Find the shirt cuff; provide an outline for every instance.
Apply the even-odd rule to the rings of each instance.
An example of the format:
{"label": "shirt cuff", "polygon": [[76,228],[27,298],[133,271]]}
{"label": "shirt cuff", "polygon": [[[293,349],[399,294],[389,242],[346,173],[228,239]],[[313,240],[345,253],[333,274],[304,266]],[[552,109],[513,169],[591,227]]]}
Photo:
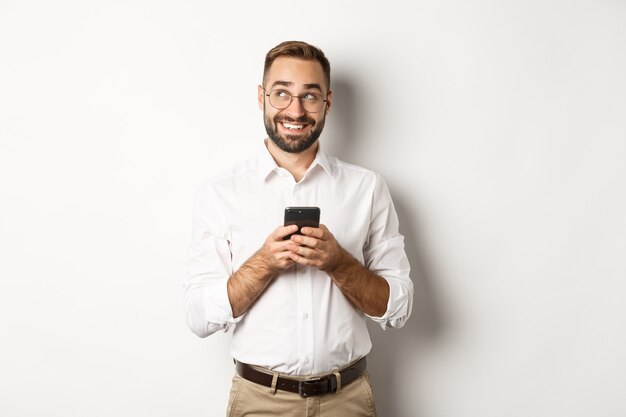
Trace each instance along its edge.
{"label": "shirt cuff", "polygon": [[227,280],[220,280],[220,282],[216,282],[209,286],[205,281],[204,285],[193,288],[188,288],[186,298],[187,321],[189,326],[194,333],[200,337],[206,337],[220,330],[226,331],[242,319],[243,315],[236,318],[232,316],[232,308],[229,301],[227,290]]}
{"label": "shirt cuff", "polygon": [[395,279],[383,277],[388,283],[389,287],[389,297],[385,313],[380,317],[365,315],[379,324],[383,330],[386,330],[387,326],[398,328],[402,327],[409,316],[411,311],[411,306],[412,294],[399,283]]}

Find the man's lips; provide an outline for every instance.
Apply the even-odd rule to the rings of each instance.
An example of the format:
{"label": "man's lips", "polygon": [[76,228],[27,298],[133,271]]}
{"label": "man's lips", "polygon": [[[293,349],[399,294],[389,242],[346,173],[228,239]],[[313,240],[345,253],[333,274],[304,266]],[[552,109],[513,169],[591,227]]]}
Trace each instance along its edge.
{"label": "man's lips", "polygon": [[290,130],[301,130],[303,129],[305,125],[303,124],[295,124],[286,122],[282,122],[283,127],[284,127]]}
{"label": "man's lips", "polygon": [[296,133],[304,131],[311,124],[304,122],[298,122],[288,121],[282,120],[284,121],[279,121],[278,124],[280,124],[282,128],[290,132]]}

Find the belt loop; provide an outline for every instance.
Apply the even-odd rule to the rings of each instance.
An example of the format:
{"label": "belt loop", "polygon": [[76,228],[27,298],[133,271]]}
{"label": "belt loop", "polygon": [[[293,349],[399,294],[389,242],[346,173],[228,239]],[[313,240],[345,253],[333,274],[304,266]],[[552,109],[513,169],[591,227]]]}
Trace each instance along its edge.
{"label": "belt loop", "polygon": [[273,372],[272,382],[271,385],[269,393],[271,396],[275,395],[277,388],[278,373],[277,372]]}
{"label": "belt loop", "polygon": [[336,393],[338,394],[340,393],[342,388],[341,379],[341,375],[339,371],[334,371],[333,374],[334,374],[336,378],[337,386]]}

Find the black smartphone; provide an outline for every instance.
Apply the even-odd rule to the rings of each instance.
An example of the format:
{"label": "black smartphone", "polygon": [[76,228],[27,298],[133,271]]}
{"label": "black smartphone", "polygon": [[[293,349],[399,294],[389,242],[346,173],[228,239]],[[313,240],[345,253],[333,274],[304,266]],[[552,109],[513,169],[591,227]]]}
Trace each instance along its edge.
{"label": "black smartphone", "polygon": [[[299,230],[303,227],[312,227],[317,228],[319,227],[320,213],[319,207],[286,207],[284,215],[284,226],[296,224],[298,227],[298,231],[293,234],[301,234]],[[289,239],[292,235],[288,235],[283,239],[285,240]]]}

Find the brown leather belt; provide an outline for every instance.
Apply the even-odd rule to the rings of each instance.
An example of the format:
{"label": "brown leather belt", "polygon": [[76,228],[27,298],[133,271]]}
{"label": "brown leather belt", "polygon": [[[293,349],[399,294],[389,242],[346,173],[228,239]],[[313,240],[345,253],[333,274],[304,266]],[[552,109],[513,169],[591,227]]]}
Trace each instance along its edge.
{"label": "brown leather belt", "polygon": [[[302,397],[317,396],[336,392],[338,387],[336,375],[332,374],[326,375],[305,380],[291,379],[291,378],[279,376],[277,379],[276,388],[290,392],[297,393]],[[243,378],[249,381],[268,387],[272,387],[273,374],[260,371],[247,364],[235,360],[237,373]],[[342,387],[347,385],[362,375],[366,369],[366,359],[363,357],[352,365],[339,371]]]}

